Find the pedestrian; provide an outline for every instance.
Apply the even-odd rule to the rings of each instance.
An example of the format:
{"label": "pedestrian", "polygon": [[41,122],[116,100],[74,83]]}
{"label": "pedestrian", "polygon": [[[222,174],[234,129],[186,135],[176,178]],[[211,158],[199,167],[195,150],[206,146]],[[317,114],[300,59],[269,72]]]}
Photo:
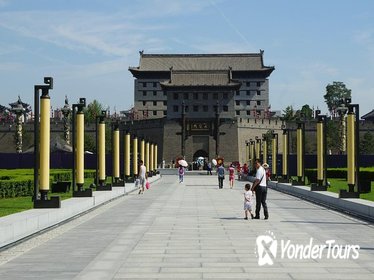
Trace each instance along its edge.
{"label": "pedestrian", "polygon": [[141,159],[139,162],[140,165],[139,170],[139,176],[140,189],[138,194],[142,194],[144,193],[144,189],[146,182],[147,178],[146,167]]}
{"label": "pedestrian", "polygon": [[223,187],[223,182],[225,178],[225,170],[223,166],[223,163],[219,165],[217,169],[218,180],[219,184],[219,188],[222,189]]}
{"label": "pedestrian", "polygon": [[253,194],[251,190],[250,184],[247,183],[245,186],[244,198],[244,202],[245,220],[248,220],[248,212],[251,216],[251,219],[255,218],[254,217],[254,215],[252,213],[253,197]]}
{"label": "pedestrian", "polygon": [[184,175],[185,171],[184,173],[184,168],[181,164],[178,169],[179,179],[179,183],[183,183],[184,177]]}
{"label": "pedestrian", "polygon": [[212,166],[210,162],[208,162],[207,165],[207,175],[212,175]]}
{"label": "pedestrian", "polygon": [[232,189],[234,185],[235,175],[235,169],[232,163],[228,169],[229,173],[229,183],[230,189]]}
{"label": "pedestrian", "polygon": [[267,188],[266,173],[264,168],[262,167],[260,159],[256,159],[255,162],[256,171],[256,175],[255,180],[252,186],[252,192],[255,192],[256,196],[256,206],[255,215],[254,219],[260,219],[260,215],[261,205],[263,206],[265,219],[269,218],[268,210],[266,202],[267,194]]}

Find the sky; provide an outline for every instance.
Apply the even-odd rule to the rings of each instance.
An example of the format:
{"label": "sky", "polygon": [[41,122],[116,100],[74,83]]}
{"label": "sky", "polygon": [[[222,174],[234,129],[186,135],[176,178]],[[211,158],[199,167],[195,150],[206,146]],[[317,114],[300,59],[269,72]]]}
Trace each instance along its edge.
{"label": "sky", "polygon": [[53,76],[54,88],[50,93],[53,108],[63,107],[66,94],[70,103],[77,103],[80,97],[86,97],[88,103],[97,100],[112,112],[130,109],[134,102],[134,79],[128,70],[129,66],[139,66],[139,50],[148,53],[256,53],[264,49],[264,65],[276,67],[269,78],[271,110],[283,110],[290,105],[296,110],[307,104],[326,113],[327,109],[323,96],[326,91],[326,86],[334,81],[342,81],[352,92],[352,102],[360,104],[360,116],[374,109],[374,0],[315,0],[311,1],[289,0],[79,0],[0,0],[0,104],[5,105],[16,100],[19,94],[23,101],[33,105],[34,84],[43,84],[43,76]]}

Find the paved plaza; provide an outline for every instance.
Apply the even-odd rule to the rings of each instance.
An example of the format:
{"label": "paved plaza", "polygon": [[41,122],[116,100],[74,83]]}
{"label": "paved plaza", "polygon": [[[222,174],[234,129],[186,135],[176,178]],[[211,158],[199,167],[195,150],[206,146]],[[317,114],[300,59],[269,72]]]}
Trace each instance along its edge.
{"label": "paved plaza", "polygon": [[[223,189],[218,189],[216,176],[197,175],[185,176],[184,184],[179,184],[176,176],[162,176],[143,196],[134,192],[96,209],[90,213],[10,249],[0,253],[0,279],[90,279],[291,279],[373,279],[374,271],[374,225],[270,189],[268,193],[270,220],[243,220],[243,194],[244,182],[236,182],[233,190],[229,190],[227,179]],[[310,259],[304,258],[289,259],[280,247],[289,240],[288,244],[313,245],[325,244],[329,240],[335,240],[335,244],[342,246],[349,245],[360,245],[358,258],[342,254],[340,260],[327,255],[327,248],[319,258]],[[274,263],[259,266],[258,261],[259,250],[256,245],[256,240],[261,235],[270,236],[278,243],[278,253],[270,259]],[[271,256],[271,247],[264,246],[266,252]]]}

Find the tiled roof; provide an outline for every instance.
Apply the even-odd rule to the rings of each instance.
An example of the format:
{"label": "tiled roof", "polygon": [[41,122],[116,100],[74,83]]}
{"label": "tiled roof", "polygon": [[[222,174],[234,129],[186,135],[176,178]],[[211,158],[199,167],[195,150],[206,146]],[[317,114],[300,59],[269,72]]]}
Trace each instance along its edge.
{"label": "tiled roof", "polygon": [[372,111],[362,116],[361,119],[365,119],[365,120],[367,119],[370,120],[368,119],[373,120],[374,118],[374,110],[372,110]]}
{"label": "tiled roof", "polygon": [[241,84],[230,81],[229,72],[228,70],[226,71],[171,71],[171,80],[166,82],[162,83],[163,86],[235,86]]}
{"label": "tiled roof", "polygon": [[257,71],[272,70],[275,68],[264,66],[262,58],[263,52],[258,53],[236,54],[145,54],[141,52],[139,67],[130,67],[130,70],[145,71],[169,71],[171,67],[174,70],[182,70],[186,71],[191,70],[226,70],[231,67],[233,71]]}

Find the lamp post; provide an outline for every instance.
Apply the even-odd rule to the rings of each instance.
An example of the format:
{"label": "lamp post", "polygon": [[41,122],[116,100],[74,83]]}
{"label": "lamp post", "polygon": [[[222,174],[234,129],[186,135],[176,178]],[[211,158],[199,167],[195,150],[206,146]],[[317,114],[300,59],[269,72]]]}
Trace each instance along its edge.
{"label": "lamp post", "polygon": [[138,140],[137,136],[134,136],[133,141],[133,174],[134,180],[137,177],[138,173]]}
{"label": "lamp post", "polygon": [[151,142],[149,148],[149,166],[150,164],[149,171],[149,175],[147,176],[151,177],[153,176],[154,170],[154,143]]}
{"label": "lamp post", "polygon": [[[34,204],[34,208],[61,208],[60,197],[55,196],[48,200],[50,170],[50,101],[49,90],[53,88],[53,77],[44,77],[44,81],[45,85],[35,85],[34,88],[34,162],[34,193],[33,198]],[[40,125],[39,122],[39,109],[40,111]],[[39,178],[38,170],[40,170],[40,181]],[[39,97],[41,91],[40,104],[39,101]],[[40,197],[38,196],[40,191]]]}
{"label": "lamp post", "polygon": [[288,164],[289,150],[289,129],[287,129],[285,125],[282,125],[282,129],[283,145],[282,164],[282,177],[280,178],[278,178],[278,182],[281,183],[288,183],[289,181],[289,168]]}
{"label": "lamp post", "polygon": [[272,172],[271,176],[272,180],[276,180],[277,178],[277,163],[278,145],[278,133],[274,133],[274,131],[272,131]]}
{"label": "lamp post", "polygon": [[120,187],[124,186],[124,182],[120,178],[120,133],[119,124],[118,120],[116,120],[112,122],[112,172],[112,186],[116,186]]}
{"label": "lamp post", "polygon": [[251,139],[249,141],[250,147],[249,145],[250,153],[250,170],[253,170],[254,166],[255,149],[255,141]]}
{"label": "lamp post", "polygon": [[156,175],[158,171],[157,172],[158,166],[158,145],[156,144],[154,144],[154,174]]}
{"label": "lamp post", "polygon": [[78,103],[72,105],[72,168],[72,179],[73,197],[92,197],[92,189],[83,190],[84,180],[84,114],[83,109],[86,105],[86,98],[80,98]]}
{"label": "lamp post", "polygon": [[359,104],[351,104],[351,99],[346,97],[345,102],[345,106],[348,107],[347,120],[347,175],[348,191],[340,190],[339,197],[342,198],[359,198],[360,191],[359,174],[360,165],[359,158]]}
{"label": "lamp post", "polygon": [[326,125],[327,119],[326,115],[321,115],[321,110],[316,110],[317,126],[316,130],[317,138],[317,182],[311,182],[311,191],[327,191],[327,167],[326,163],[327,151],[327,142]]}
{"label": "lamp post", "polygon": [[66,95],[65,98],[65,104],[61,111],[63,115],[64,134],[64,139],[66,143],[66,144],[70,145],[70,136],[69,132],[70,128],[69,121],[68,121],[71,110],[70,106],[68,103],[68,99]]}
{"label": "lamp post", "polygon": [[296,131],[297,135],[297,181],[293,180],[291,185],[305,185],[305,167],[304,163],[305,157],[305,122],[300,120],[297,124],[298,126]]}
{"label": "lamp post", "polygon": [[126,182],[130,182],[130,176],[131,174],[130,169],[131,151],[131,136],[129,131],[127,131],[124,137],[124,179]]}
{"label": "lamp post", "polygon": [[106,111],[101,111],[100,115],[96,116],[96,148],[97,152],[96,155],[97,159],[96,172],[96,180],[97,182],[96,191],[105,191],[112,190],[112,186],[107,184],[105,184],[106,177],[105,154],[105,123]]}
{"label": "lamp post", "polygon": [[256,144],[256,149],[255,147],[256,155],[256,159],[260,159],[261,155],[261,137],[260,139],[257,135],[255,138]]}
{"label": "lamp post", "polygon": [[250,150],[249,147],[250,142],[246,140],[245,141],[245,146],[246,144],[245,149],[245,163],[247,163],[247,161],[249,165],[249,150]]}
{"label": "lamp post", "polygon": [[145,144],[145,163],[147,175],[149,173],[150,169],[149,163],[150,155],[150,144],[148,140],[147,140]]}
{"label": "lamp post", "polygon": [[263,149],[263,155],[262,162],[265,163],[268,161],[267,148],[268,148],[267,145],[267,135],[265,134],[262,135],[263,139],[262,137]]}
{"label": "lamp post", "polygon": [[15,106],[11,108],[11,112],[15,114],[16,116],[16,153],[22,153],[22,138],[23,134],[22,124],[22,118],[21,118],[24,114],[25,110],[19,97],[18,101],[17,101]]}

